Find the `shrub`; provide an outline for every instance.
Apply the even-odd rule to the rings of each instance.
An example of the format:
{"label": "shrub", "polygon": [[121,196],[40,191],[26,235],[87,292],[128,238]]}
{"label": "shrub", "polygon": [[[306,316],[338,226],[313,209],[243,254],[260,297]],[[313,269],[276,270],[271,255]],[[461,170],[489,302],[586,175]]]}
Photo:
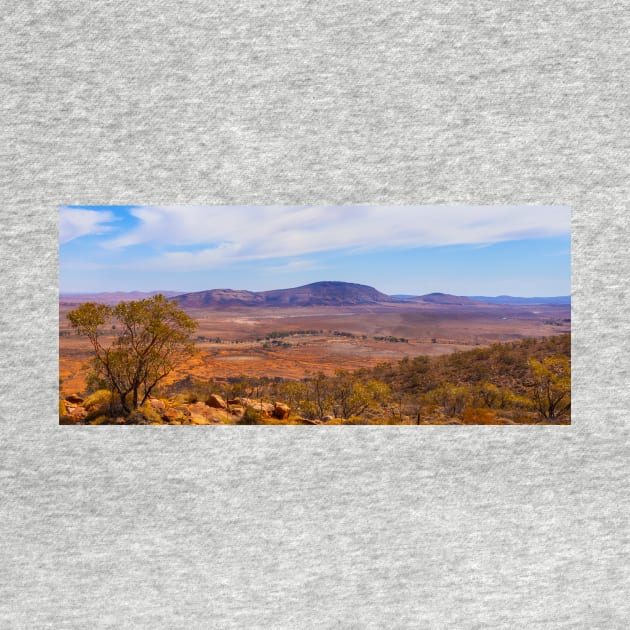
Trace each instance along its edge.
{"label": "shrub", "polygon": [[[111,391],[116,391],[125,412],[141,407],[149,397],[152,391],[174,368],[181,356],[192,352],[193,346],[190,336],[198,325],[176,303],[160,294],[147,299],[120,303],[113,307],[88,301],[66,314],[72,327],[80,335],[86,335],[93,349],[92,365],[96,380],[105,379]],[[109,345],[104,345],[103,327],[113,321],[123,329]],[[127,401],[131,394],[131,404]]]}
{"label": "shrub", "polygon": [[468,407],[464,410],[463,417],[463,424],[492,424],[496,417],[496,414],[490,408]]}
{"label": "shrub", "polygon": [[149,403],[145,403],[140,409],[140,410],[149,422],[156,422],[161,424],[163,421],[162,417],[159,412],[152,407]]}
{"label": "shrub", "polygon": [[83,405],[86,409],[92,407],[102,409],[111,404],[112,398],[111,392],[106,389],[99,389],[88,396],[84,401]]}
{"label": "shrub", "polygon": [[246,408],[242,417],[236,424],[243,425],[253,425],[260,424],[262,416],[260,412],[252,407],[246,407]]}

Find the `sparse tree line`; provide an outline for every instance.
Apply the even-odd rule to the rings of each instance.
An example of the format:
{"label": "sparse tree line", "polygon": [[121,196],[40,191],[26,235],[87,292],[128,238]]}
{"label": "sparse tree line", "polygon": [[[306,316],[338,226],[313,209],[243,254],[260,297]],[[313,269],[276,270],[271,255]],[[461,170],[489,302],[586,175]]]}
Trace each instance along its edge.
{"label": "sparse tree line", "polygon": [[[319,372],[300,380],[243,377],[203,382],[188,377],[176,383],[163,384],[180,359],[194,351],[191,340],[197,324],[174,303],[159,295],[145,300],[121,303],[114,307],[86,302],[67,315],[72,328],[89,339],[93,350],[88,389],[110,391],[109,404],[126,417],[145,405],[151,397],[183,395],[193,404],[217,392],[227,401],[240,399],[259,400],[261,409],[264,402],[280,401],[291,408],[291,418],[342,423],[407,424],[440,423],[490,424],[494,423],[569,422],[571,400],[570,335],[497,344],[437,357],[420,356],[351,372],[340,370],[331,375]],[[274,332],[267,336],[268,343],[284,344],[283,339],[291,334],[318,334],[322,331],[297,331],[293,333]],[[255,413],[245,417],[255,423]],[[102,340],[107,331],[109,344]],[[111,342],[111,330],[117,332]]]}
{"label": "sparse tree line", "polygon": [[568,422],[571,402],[570,379],[570,337],[565,335],[541,340],[531,339],[455,353],[435,358],[424,356],[404,359],[396,363],[384,363],[374,368],[349,372],[340,370],[331,376],[320,372],[300,380],[286,380],[279,378],[234,377],[205,383],[189,377],[165,389],[165,393],[195,392],[191,400],[202,399],[212,391],[218,391],[228,399],[242,396],[263,400],[282,400],[299,416],[310,419],[332,418],[345,423],[370,423],[415,424],[445,422],[472,424],[494,423],[501,419],[520,423],[547,422]]}

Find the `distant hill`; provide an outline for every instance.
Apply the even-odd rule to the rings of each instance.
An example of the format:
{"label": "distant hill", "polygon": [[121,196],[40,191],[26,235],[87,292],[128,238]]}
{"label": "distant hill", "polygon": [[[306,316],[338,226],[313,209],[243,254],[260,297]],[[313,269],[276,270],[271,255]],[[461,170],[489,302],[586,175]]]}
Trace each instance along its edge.
{"label": "distant hill", "polygon": [[216,289],[184,294],[176,297],[177,301],[184,307],[194,307],[215,306],[219,307],[240,306],[342,306],[401,302],[402,300],[386,295],[367,285],[335,281],[322,281],[294,288],[273,290],[260,292],[226,289]]}
{"label": "distant hill", "polygon": [[433,293],[418,296],[416,295],[401,294],[391,296],[405,302],[438,304],[451,305],[475,305],[475,300],[471,298],[463,296],[457,296],[449,294],[435,292]]}
{"label": "distant hill", "polygon": [[265,301],[263,295],[259,293],[244,290],[222,289],[214,289],[202,291],[182,294],[174,298],[183,306],[198,308],[208,306],[264,306]]}
{"label": "distant hill", "polygon": [[571,296],[539,297],[519,297],[504,295],[494,297],[486,296],[457,296],[441,293],[432,293],[419,296],[404,294],[391,296],[406,301],[419,302],[427,302],[437,304],[449,304],[472,305],[479,302],[491,304],[504,305],[571,305]]}
{"label": "distant hill", "polygon": [[473,305],[475,304],[474,300],[468,297],[451,295],[452,294],[436,293],[428,294],[416,297],[411,301],[418,302],[422,302],[435,304],[456,305]]}
{"label": "distant hill", "polygon": [[553,305],[571,305],[571,296],[541,297],[517,297],[505,295],[495,297],[479,296],[468,296],[473,300],[492,304],[509,305],[534,305],[538,304]]}
{"label": "distant hill", "polygon": [[150,292],[132,291],[130,292],[109,292],[87,293],[61,293],[59,296],[59,302],[73,303],[96,302],[110,305],[114,305],[124,301],[131,301],[145,299],[155,295],[161,294],[168,298],[172,298],[182,293],[177,291],[154,291]]}

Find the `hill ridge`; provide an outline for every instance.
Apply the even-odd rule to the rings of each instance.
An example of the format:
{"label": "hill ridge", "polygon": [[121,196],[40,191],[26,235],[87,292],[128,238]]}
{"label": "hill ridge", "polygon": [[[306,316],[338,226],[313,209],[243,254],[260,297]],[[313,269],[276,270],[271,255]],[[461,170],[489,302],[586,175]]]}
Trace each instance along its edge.
{"label": "hill ridge", "polygon": [[387,295],[370,286],[361,284],[326,280],[286,289],[277,289],[257,292],[244,290],[222,289],[216,289],[187,293],[180,295],[175,298],[182,306],[194,307],[209,306],[340,306],[367,304],[390,303],[398,303],[402,300]]}

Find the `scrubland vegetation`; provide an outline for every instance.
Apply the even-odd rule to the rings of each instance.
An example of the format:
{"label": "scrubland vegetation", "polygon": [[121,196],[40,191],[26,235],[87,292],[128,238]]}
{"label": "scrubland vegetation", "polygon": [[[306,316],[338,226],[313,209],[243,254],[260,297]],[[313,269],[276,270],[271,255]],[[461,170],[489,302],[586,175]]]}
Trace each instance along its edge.
{"label": "scrubland vegetation", "polygon": [[333,376],[317,373],[299,381],[291,380],[243,377],[202,382],[190,377],[165,389],[165,396],[186,392],[201,400],[212,391],[218,391],[227,399],[242,397],[268,401],[281,400],[291,408],[293,417],[314,420],[326,419],[327,424],[569,424],[571,399],[570,334],[541,339],[528,339],[434,357],[422,356],[351,372],[340,370]]}
{"label": "scrubland vegetation", "polygon": [[[570,420],[571,379],[570,372],[570,334],[565,334],[539,339],[530,338],[432,357],[422,355],[351,371],[339,369],[333,374],[315,371],[300,379],[241,376],[237,377],[196,378],[193,373],[173,382],[167,379],[176,364],[178,354],[193,352],[192,335],[197,326],[180,309],[160,296],[113,307],[86,303],[68,315],[74,330],[89,338],[94,351],[86,391],[61,397],[59,406],[61,424],[386,424],[403,425],[440,424],[568,424]],[[274,331],[260,338],[261,343],[283,349],[292,335],[320,335],[323,330]],[[386,335],[373,338],[394,343],[408,343],[406,338]],[[107,328],[110,336],[113,325],[117,333],[108,346],[99,332]],[[358,338],[354,333],[328,331],[338,337]]]}

